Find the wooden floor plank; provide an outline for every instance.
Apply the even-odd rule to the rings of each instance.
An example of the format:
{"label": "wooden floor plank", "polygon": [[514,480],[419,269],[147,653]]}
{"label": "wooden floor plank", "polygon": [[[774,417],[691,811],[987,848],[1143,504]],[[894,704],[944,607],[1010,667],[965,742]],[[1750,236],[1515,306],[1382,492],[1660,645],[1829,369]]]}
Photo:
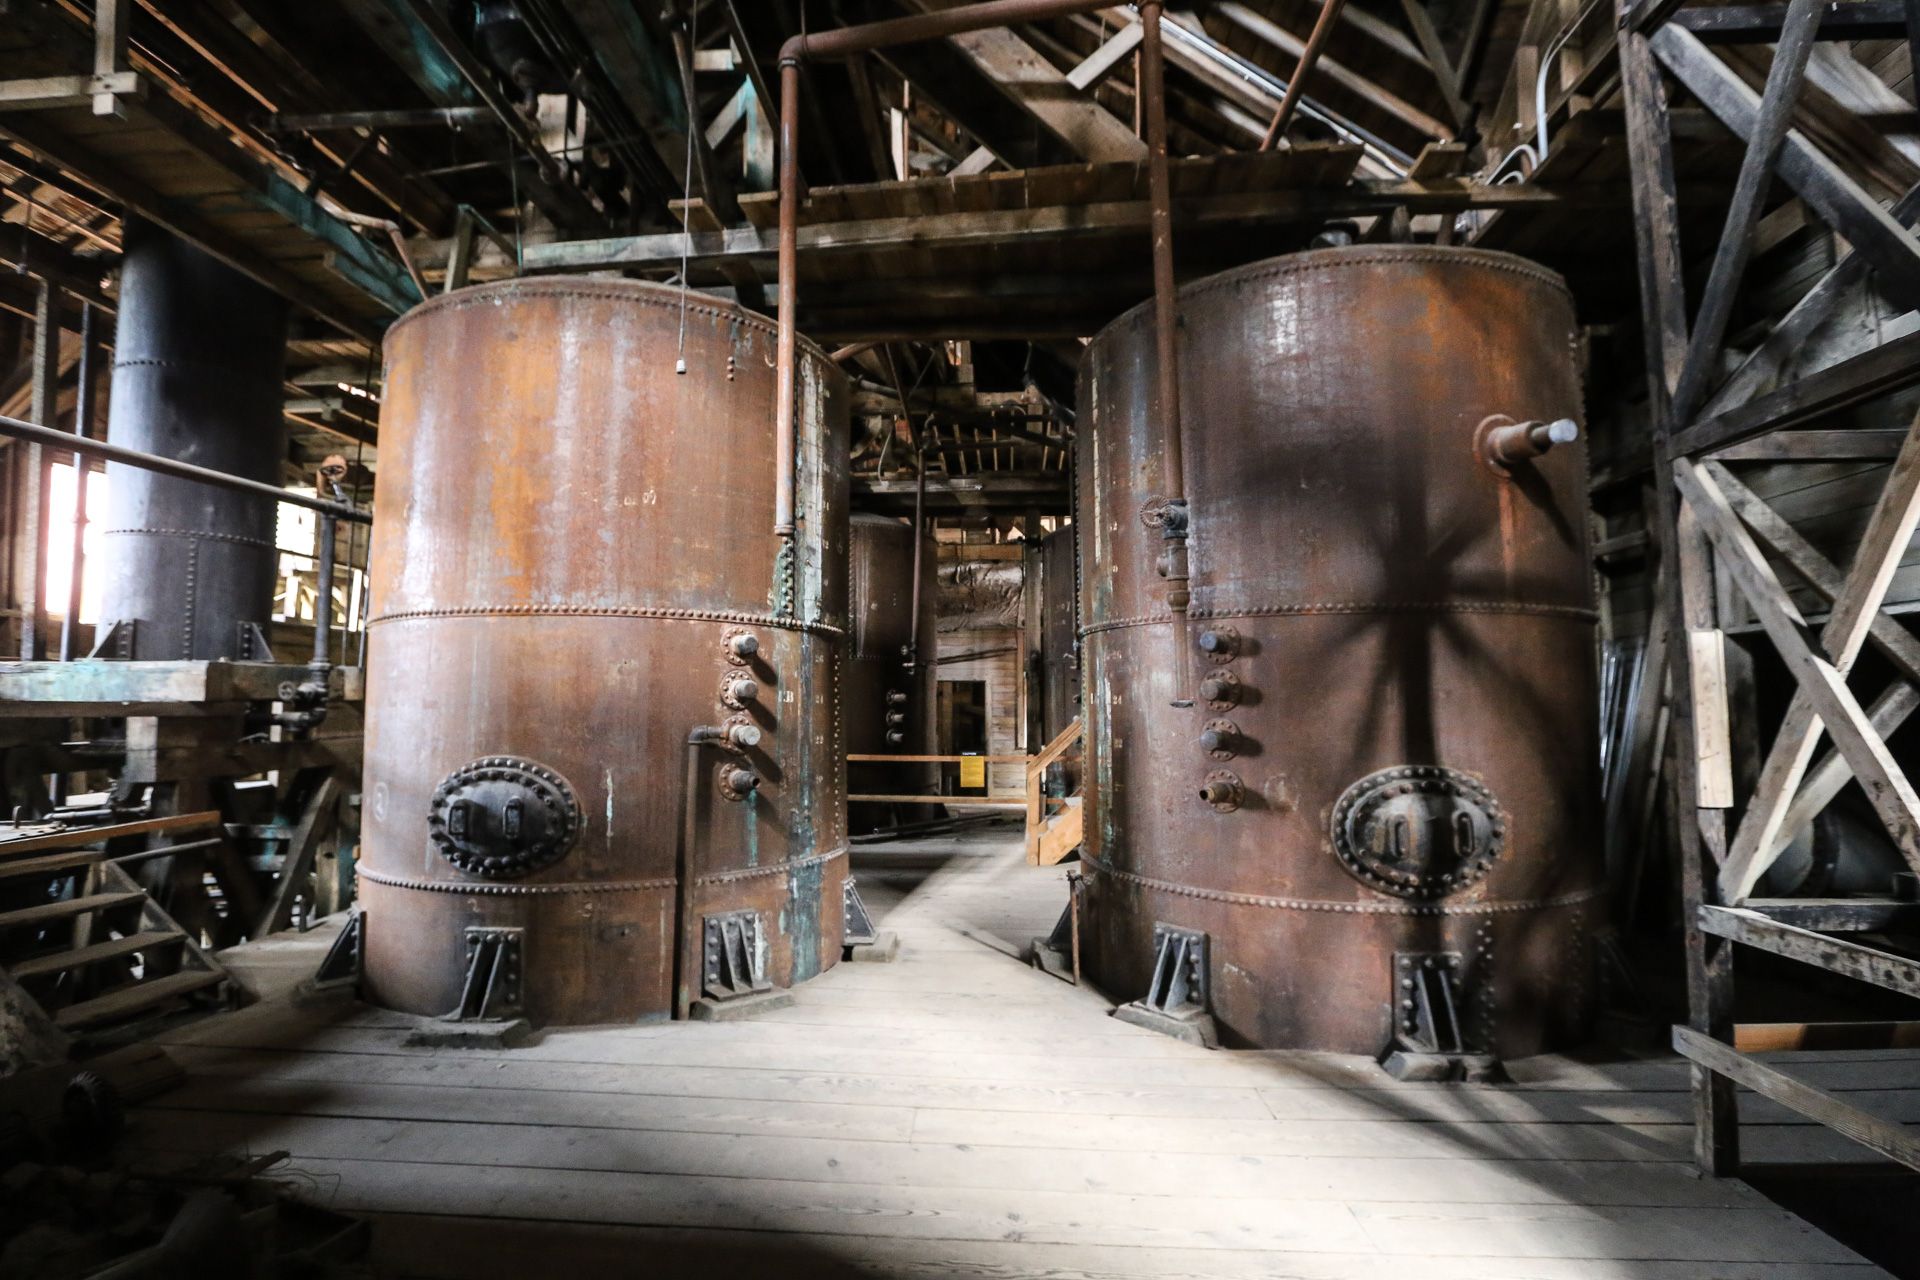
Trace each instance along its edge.
{"label": "wooden floor plank", "polygon": [[[845,1276],[1316,1277],[1326,1280],[1563,1280],[1629,1276],[1641,1280],[1865,1280],[1883,1274],[1738,1182],[1692,1178],[1686,1066],[1674,1060],[1594,1061],[1552,1058],[1514,1064],[1511,1086],[1402,1085],[1368,1059],[1336,1054],[1208,1052],[1114,1021],[1101,993],[1065,984],[1017,963],[1018,943],[1050,928],[1064,894],[1057,868],[1031,869],[1004,835],[939,842],[887,859],[863,850],[860,870],[903,950],[893,965],[842,965],[795,991],[795,1005],[750,1022],[549,1029],[514,1051],[407,1048],[413,1018],[368,1008],[293,1010],[272,1001],[167,1034],[190,1084],[135,1111],[129,1141],[148,1163],[181,1163],[218,1150],[290,1150],[296,1172],[330,1187],[334,1208],[381,1214],[375,1253],[399,1276],[536,1274],[562,1252],[580,1274]],[[1908,1057],[1853,1055],[1805,1066],[1823,1083],[1920,1113]],[[1749,1153],[1810,1161],[1839,1159],[1825,1131],[1745,1098]],[[441,1247],[462,1222],[495,1248]]]}
{"label": "wooden floor plank", "polygon": [[[374,1222],[376,1251],[404,1274],[428,1280],[522,1280],[556,1257],[566,1257],[586,1275],[619,1278],[658,1275],[779,1275],[784,1280],[848,1280],[876,1275],[931,1280],[953,1277],[1070,1277],[1076,1280],[1603,1280],[1701,1280],[1698,1262],[1640,1259],[1627,1272],[1611,1260],[1486,1257],[1416,1258],[1218,1249],[1199,1254],[1183,1249],[1044,1244],[1028,1241],[913,1241],[792,1233],[775,1238],[743,1229],[696,1231],[575,1223],[484,1222],[468,1218],[378,1215]],[[1861,1264],[1780,1262],[1720,1263],[1711,1271],[1716,1280],[1863,1280],[1878,1270]]]}

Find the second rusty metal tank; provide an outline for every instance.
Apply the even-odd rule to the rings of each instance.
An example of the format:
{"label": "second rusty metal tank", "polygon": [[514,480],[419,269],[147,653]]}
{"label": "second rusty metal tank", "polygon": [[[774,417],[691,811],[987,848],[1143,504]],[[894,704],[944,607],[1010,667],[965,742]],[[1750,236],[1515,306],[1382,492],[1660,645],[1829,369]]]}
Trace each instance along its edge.
{"label": "second rusty metal tank", "polygon": [[[846,749],[849,755],[931,755],[936,751],[933,701],[936,669],[930,662],[935,641],[936,548],[930,536],[921,535],[920,588],[915,592],[914,530],[910,522],[871,513],[856,513],[850,520],[850,585],[852,644],[841,706]],[[848,794],[910,795],[938,793],[938,766],[924,762],[896,763],[865,761],[848,763]],[[923,804],[849,804],[849,826],[857,833],[938,816],[939,810]],[[917,645],[916,664],[909,666],[908,647]]]}
{"label": "second rusty metal tank", "polygon": [[[462,289],[418,307],[390,329],[373,560],[362,876],[367,993],[377,1004],[441,1016],[476,1001],[470,974],[496,961],[520,1008],[536,1022],[579,1024],[660,1016],[672,1005],[678,848],[688,830],[695,994],[713,994],[713,964],[723,964],[722,984],[789,986],[836,962],[841,948],[845,846],[837,701],[846,645],[847,395],[844,375],[804,343],[799,369],[798,533],[788,548],[773,532],[774,325],[733,305],[639,282],[548,278]],[[689,797],[689,733],[705,725],[722,732],[721,744],[697,747]]]}
{"label": "second rusty metal tank", "polygon": [[[1111,995],[1209,1008],[1226,1043],[1376,1053],[1393,1047],[1519,1056],[1582,1037],[1591,1012],[1590,931],[1603,916],[1597,849],[1594,611],[1587,554],[1584,445],[1567,442],[1580,406],[1573,304],[1558,276],[1514,257],[1465,249],[1385,246],[1313,251],[1189,283],[1179,294],[1186,480],[1192,532],[1191,618],[1183,688],[1159,559],[1167,498],[1151,307],[1128,313],[1094,339],[1082,364],[1079,498],[1088,733],[1089,968]],[[1486,457],[1489,432],[1514,425],[1517,445],[1506,462]]]}

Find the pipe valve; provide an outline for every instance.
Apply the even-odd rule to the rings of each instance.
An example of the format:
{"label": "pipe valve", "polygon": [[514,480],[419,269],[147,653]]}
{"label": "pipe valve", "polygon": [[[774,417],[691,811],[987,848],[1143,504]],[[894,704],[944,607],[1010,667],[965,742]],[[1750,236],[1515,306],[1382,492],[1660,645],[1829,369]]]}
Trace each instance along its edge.
{"label": "pipe valve", "polygon": [[745,659],[756,655],[760,646],[757,637],[749,633],[742,632],[733,635],[728,642],[729,652],[736,658]]}
{"label": "pipe valve", "polygon": [[733,676],[726,681],[722,690],[722,699],[727,705],[737,708],[741,708],[757,699],[759,692],[758,682],[744,676]]}
{"label": "pipe valve", "polygon": [[761,730],[755,725],[747,723],[735,723],[727,726],[727,741],[732,747],[743,750],[757,745],[761,739]]}
{"label": "pipe valve", "polygon": [[1234,656],[1236,649],[1236,637],[1230,630],[1220,629],[1212,629],[1201,633],[1198,643],[1201,650],[1218,659],[1226,659]]}
{"label": "pipe valve", "polygon": [[904,745],[906,741],[906,735],[903,730],[895,729],[887,731],[886,738],[889,745],[896,746]]}
{"label": "pipe valve", "polygon": [[1239,702],[1242,686],[1231,670],[1222,669],[1209,674],[1197,688],[1201,699],[1219,710]]}
{"label": "pipe valve", "polygon": [[890,690],[885,697],[889,704],[897,706],[905,704],[909,700],[909,696],[905,691],[897,690]]}
{"label": "pipe valve", "polygon": [[889,726],[898,726],[903,725],[906,721],[907,717],[904,712],[895,711],[891,711],[886,714],[885,721]]}
{"label": "pipe valve", "polygon": [[1549,422],[1517,422],[1503,415],[1494,415],[1484,420],[1476,430],[1476,441],[1483,461],[1500,475],[1508,475],[1512,466],[1546,454],[1555,446],[1573,443],[1579,436],[1578,425],[1569,417]]}

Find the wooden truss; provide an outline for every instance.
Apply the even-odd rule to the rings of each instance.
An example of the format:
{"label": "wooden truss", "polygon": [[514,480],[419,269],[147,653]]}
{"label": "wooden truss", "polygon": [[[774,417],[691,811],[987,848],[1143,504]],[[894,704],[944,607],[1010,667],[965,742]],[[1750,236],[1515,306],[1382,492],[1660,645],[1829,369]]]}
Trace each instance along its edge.
{"label": "wooden truss", "polygon": [[[1920,706],[1920,641],[1882,610],[1892,577],[1920,522],[1920,417],[1895,444],[1860,441],[1861,432],[1819,433],[1844,456],[1893,456],[1891,471],[1849,568],[1833,565],[1723,465],[1727,459],[1811,456],[1771,434],[1920,381],[1920,342],[1902,338],[1770,391],[1790,353],[1868,271],[1881,292],[1905,306],[1920,303],[1920,245],[1907,227],[1920,207],[1920,191],[1885,210],[1791,123],[1813,43],[1852,36],[1819,0],[1793,0],[1782,9],[1737,11],[1741,20],[1777,23],[1762,35],[1776,48],[1764,91],[1757,94],[1701,41],[1696,10],[1676,16],[1677,0],[1619,0],[1620,48],[1651,389],[1658,521],[1662,539],[1661,646],[1673,659],[1672,704],[1691,1026],[1674,1028],[1674,1047],[1692,1061],[1697,1158],[1703,1172],[1728,1176],[1739,1168],[1736,1082],[1844,1133],[1897,1161],[1920,1169],[1920,1137],[1734,1049],[1732,943],[1738,942],[1908,994],[1920,994],[1920,962],[1846,937],[1920,915],[1920,904],[1886,901],[1767,899],[1752,896],[1765,870],[1850,779],[1858,779],[1906,863],[1920,874],[1920,795],[1889,752],[1886,738]],[[1777,177],[1853,248],[1728,381],[1710,388],[1765,193]],[[1665,76],[1671,76],[1748,146],[1702,301],[1689,326],[1684,296]],[[1796,692],[1743,813],[1729,832],[1734,796],[1719,584],[1742,596],[1796,681]],[[1898,677],[1868,706],[1850,689],[1847,676],[1867,643],[1887,657]],[[1817,635],[1776,573],[1777,560],[1830,606]]]}

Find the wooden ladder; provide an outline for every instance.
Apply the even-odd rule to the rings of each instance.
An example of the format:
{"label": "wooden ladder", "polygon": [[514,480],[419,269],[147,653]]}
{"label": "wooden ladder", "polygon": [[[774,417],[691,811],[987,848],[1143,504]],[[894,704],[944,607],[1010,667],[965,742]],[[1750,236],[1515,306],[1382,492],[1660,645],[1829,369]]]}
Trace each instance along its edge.
{"label": "wooden ladder", "polygon": [[[83,828],[0,842],[0,962],[8,979],[34,1000],[63,1032],[86,1036],[192,996],[212,994],[230,980],[228,972],[174,921],[108,852],[108,841],[124,837],[220,828],[221,814],[212,811],[94,828]],[[171,850],[203,847],[209,840],[151,848],[120,859],[164,856]]]}
{"label": "wooden ladder", "polygon": [[[1056,865],[1082,843],[1084,807],[1082,794],[1063,798],[1047,797],[1043,791],[1046,769],[1083,738],[1083,721],[1076,717],[1056,738],[1026,764],[1027,815],[1026,838],[1026,859],[1030,865]],[[1048,805],[1058,806],[1058,812],[1047,813]]]}

